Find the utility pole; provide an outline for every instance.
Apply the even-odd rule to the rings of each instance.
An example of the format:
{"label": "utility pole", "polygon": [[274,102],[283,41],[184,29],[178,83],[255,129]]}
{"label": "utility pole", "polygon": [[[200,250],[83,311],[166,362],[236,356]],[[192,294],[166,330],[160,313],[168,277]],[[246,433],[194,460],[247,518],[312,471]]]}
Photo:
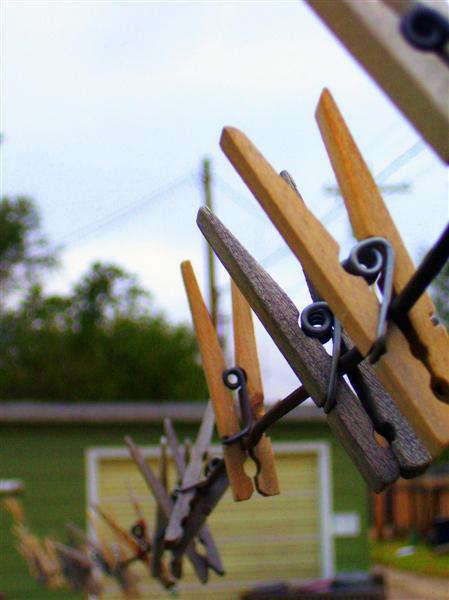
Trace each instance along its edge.
{"label": "utility pole", "polygon": [[[209,301],[209,309],[214,326],[217,330],[218,322],[218,292],[216,286],[215,259],[214,252],[210,246],[206,241],[207,253],[207,266],[208,264],[207,274]],[[211,175],[210,162],[208,159],[204,159],[202,165],[202,177],[204,200],[204,205],[212,211],[213,210],[211,184]]]}

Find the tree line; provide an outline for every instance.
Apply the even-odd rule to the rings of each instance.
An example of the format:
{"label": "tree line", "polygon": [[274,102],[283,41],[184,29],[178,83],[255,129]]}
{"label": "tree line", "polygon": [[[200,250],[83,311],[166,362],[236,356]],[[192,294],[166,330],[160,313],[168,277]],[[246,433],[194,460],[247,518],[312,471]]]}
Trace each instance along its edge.
{"label": "tree line", "polygon": [[[29,197],[11,197],[0,199],[0,400],[26,399],[55,401],[200,400],[207,398],[207,389],[199,361],[196,340],[189,327],[182,325],[172,325],[153,305],[150,292],[142,288],[135,277],[116,265],[95,262],[66,295],[46,293],[43,282],[47,273],[58,266],[58,252],[42,234],[40,216],[35,204]],[[440,320],[448,327],[449,321],[449,263],[431,287]]]}
{"label": "tree line", "polygon": [[26,197],[4,197],[0,202],[0,398],[4,400],[24,399],[56,401],[201,400],[207,398],[207,389],[199,360],[195,337],[187,326],[170,324],[164,316],[154,308],[150,293],[141,287],[135,277],[116,265],[95,262],[67,294],[48,294],[43,284],[46,274],[58,265],[58,250],[52,248],[42,232],[39,212],[34,202]]}

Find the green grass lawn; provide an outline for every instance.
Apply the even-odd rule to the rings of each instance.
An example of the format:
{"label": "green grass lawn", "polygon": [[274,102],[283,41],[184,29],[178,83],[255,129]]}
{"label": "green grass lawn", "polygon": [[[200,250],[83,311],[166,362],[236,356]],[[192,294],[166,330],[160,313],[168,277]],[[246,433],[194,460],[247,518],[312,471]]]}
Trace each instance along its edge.
{"label": "green grass lawn", "polygon": [[379,564],[426,575],[442,576],[449,577],[449,554],[441,555],[434,553],[430,547],[422,543],[418,543],[413,554],[405,556],[397,556],[396,552],[400,548],[409,545],[407,541],[401,540],[389,540],[381,542],[372,542],[371,547],[371,557],[373,562]]}

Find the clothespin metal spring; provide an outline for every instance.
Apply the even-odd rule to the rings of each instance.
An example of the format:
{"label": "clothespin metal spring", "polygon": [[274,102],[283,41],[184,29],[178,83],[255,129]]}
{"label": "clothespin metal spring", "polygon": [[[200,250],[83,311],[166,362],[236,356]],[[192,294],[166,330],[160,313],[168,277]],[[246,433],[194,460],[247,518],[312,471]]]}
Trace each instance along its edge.
{"label": "clothespin metal spring", "polygon": [[329,413],[335,405],[336,401],[336,389],[338,373],[338,365],[341,353],[341,348],[342,330],[340,321],[334,316],[326,302],[322,301],[317,301],[307,306],[301,313],[301,328],[307,336],[316,338],[324,344],[332,338],[333,344],[332,360],[326,397],[323,407],[325,414]]}
{"label": "clothespin metal spring", "polygon": [[225,386],[231,390],[238,390],[239,401],[243,426],[242,430],[232,435],[222,438],[221,441],[223,445],[230,445],[248,436],[252,426],[253,420],[250,402],[246,384],[247,378],[244,370],[239,367],[234,367],[224,371],[222,378]]}
{"label": "clothespin metal spring", "polygon": [[173,494],[175,498],[179,494],[187,493],[193,490],[200,490],[209,486],[211,481],[216,477],[217,471],[223,461],[224,460],[218,457],[212,457],[207,463],[204,470],[205,478],[189,486],[185,487],[178,487],[174,489]]}
{"label": "clothespin metal spring", "polygon": [[[392,248],[389,242],[383,238],[369,238],[356,245],[343,265],[350,273],[362,275],[371,283],[380,275],[380,263],[384,263],[383,285],[384,303],[387,316],[398,322],[410,309],[447,262],[449,251],[449,224],[441,236],[427,254],[404,290],[391,301],[391,281],[394,259],[390,252]],[[310,397],[305,387],[300,386],[285,398],[273,406],[251,429],[247,437],[246,446],[252,448],[259,442],[262,436],[271,426]],[[333,335],[332,331],[335,326],[336,320],[324,302],[314,302],[304,309],[301,314],[301,327],[306,334],[319,339],[323,344],[330,340]],[[343,375],[361,363],[365,358],[355,346],[340,356],[337,349],[333,354],[337,367],[332,367],[329,379],[328,395],[323,408],[326,413],[333,409],[332,396],[329,392],[332,381],[338,374]],[[377,340],[368,356],[372,359],[376,345]],[[382,331],[383,323],[379,322],[378,331]],[[370,249],[370,241],[374,243]],[[370,258],[367,252],[372,252]]]}
{"label": "clothespin metal spring", "polygon": [[435,52],[449,67],[449,54],[447,50],[447,45],[449,41],[449,21],[438,11],[428,6],[417,4],[401,16],[400,29],[403,36],[414,48],[427,52]]}
{"label": "clothespin metal spring", "polygon": [[369,363],[374,364],[386,351],[386,330],[388,313],[388,309],[391,301],[393,286],[394,258],[394,250],[389,241],[381,237],[371,237],[357,243],[350,252],[349,256],[342,264],[346,271],[355,275],[362,276],[369,284],[373,284],[381,275],[381,284],[383,297],[378,320],[376,339],[368,355]]}

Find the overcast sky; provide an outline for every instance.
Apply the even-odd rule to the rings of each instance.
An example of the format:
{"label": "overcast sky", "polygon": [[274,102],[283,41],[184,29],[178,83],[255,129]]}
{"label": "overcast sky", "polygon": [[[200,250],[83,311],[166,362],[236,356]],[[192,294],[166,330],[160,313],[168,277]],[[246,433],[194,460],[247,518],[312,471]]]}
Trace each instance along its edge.
{"label": "overcast sky", "polygon": [[[309,302],[297,261],[282,249],[283,243],[217,145],[223,125],[233,125],[243,130],[277,169],[289,169],[309,206],[320,218],[333,211],[325,223],[346,252],[351,244],[344,209],[333,210],[338,201],[323,189],[335,182],[313,114],[323,86],[331,90],[373,172],[377,174],[412,147],[406,163],[388,178],[387,183],[410,183],[410,191],[385,197],[414,259],[436,239],[448,217],[448,181],[446,168],[415,132],[303,2],[93,2],[22,2],[1,0],[1,18],[1,195],[27,194],[35,199],[41,211],[44,229],[51,242],[63,246],[61,269],[47,281],[49,290],[66,291],[95,259],[114,261],[139,276],[142,283],[154,293],[154,303],[172,322],[190,321],[178,266],[183,259],[191,259],[203,284],[205,247],[194,220],[201,201],[199,170],[203,156],[212,159],[215,211],[257,259],[262,262],[300,308]],[[267,398],[274,399],[286,394],[299,384],[267,336],[257,328]],[[229,315],[228,279],[220,270],[221,312]]]}

